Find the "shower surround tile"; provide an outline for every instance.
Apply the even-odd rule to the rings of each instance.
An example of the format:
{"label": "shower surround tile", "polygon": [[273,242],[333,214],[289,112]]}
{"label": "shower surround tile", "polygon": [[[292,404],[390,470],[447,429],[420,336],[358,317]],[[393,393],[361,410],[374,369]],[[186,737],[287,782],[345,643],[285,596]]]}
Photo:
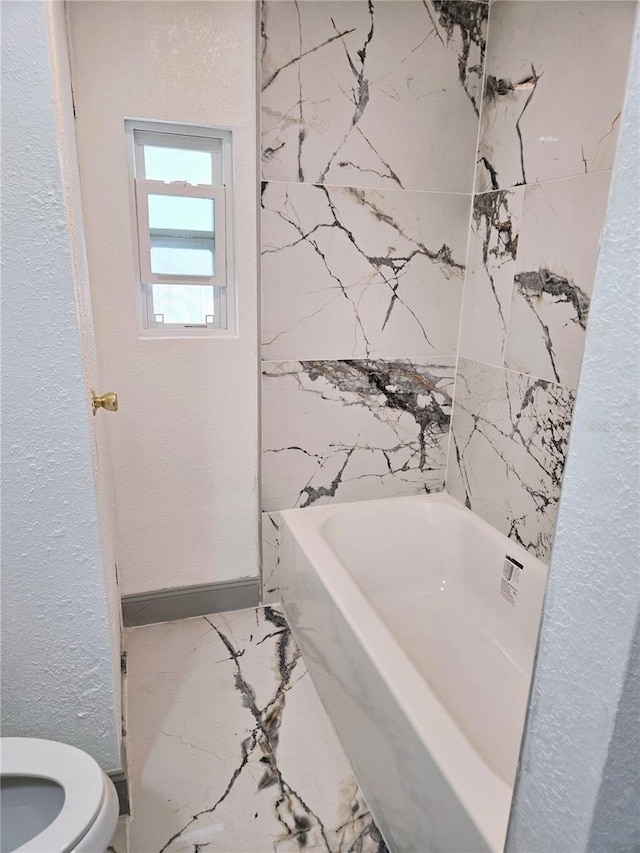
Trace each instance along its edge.
{"label": "shower surround tile", "polygon": [[309,361],[264,362],[263,367],[263,508],[268,511],[337,501],[344,502],[443,490],[455,365],[454,358],[440,359]]}
{"label": "shower surround tile", "polygon": [[487,4],[457,0],[405,0],[362,2],[328,0],[324,2],[264,2],[262,9],[262,67],[261,90],[262,130],[262,176],[268,180],[458,192],[471,192],[488,9]]}
{"label": "shower surround tile", "polygon": [[447,487],[449,493],[494,526],[546,562],[550,557],[574,401],[574,391],[563,386],[460,358],[458,364],[455,404],[452,424]]}
{"label": "shower surround tile", "polygon": [[129,834],[131,851],[182,851],[282,853],[304,850],[331,853],[386,853],[386,849],[364,801],[283,616],[272,608],[261,608],[140,627],[126,632],[129,670],[129,760],[132,800]]}
{"label": "shower surround tile", "polygon": [[320,186],[285,183],[265,183],[262,195],[262,225],[263,359],[311,358],[325,359],[436,355],[455,355],[462,295],[470,197],[462,195]]}
{"label": "shower surround tile", "polygon": [[276,604],[280,599],[280,514],[276,512],[262,512],[262,604]]}
{"label": "shower surround tile", "polygon": [[512,190],[501,190],[474,196],[470,230],[469,247],[460,338],[460,354],[474,360],[502,366],[510,318],[524,189],[517,188]]}
{"label": "shower surround tile", "polygon": [[517,2],[503,0],[491,5],[490,45],[487,55],[476,186],[478,192],[611,169],[615,152],[620,114],[622,109],[636,4],[625,0],[557,2]]}
{"label": "shower surround tile", "polygon": [[580,374],[590,302],[594,284],[599,248],[599,240],[606,212],[610,179],[610,172],[602,172],[526,187],[505,359],[506,367],[576,388]]}
{"label": "shower surround tile", "polygon": [[600,234],[605,218],[611,172],[599,172],[530,186],[479,194],[474,196],[460,339],[460,354],[469,359],[508,368],[575,388],[579,377],[590,303],[596,269]]}

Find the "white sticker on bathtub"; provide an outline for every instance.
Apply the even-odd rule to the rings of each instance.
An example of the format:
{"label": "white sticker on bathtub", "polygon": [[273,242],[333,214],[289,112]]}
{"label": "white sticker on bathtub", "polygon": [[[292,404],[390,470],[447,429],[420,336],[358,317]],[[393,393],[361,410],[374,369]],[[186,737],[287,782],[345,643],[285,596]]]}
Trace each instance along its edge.
{"label": "white sticker on bathtub", "polygon": [[509,555],[505,555],[501,583],[501,594],[510,604],[515,605],[517,596],[520,577],[523,570],[523,565]]}

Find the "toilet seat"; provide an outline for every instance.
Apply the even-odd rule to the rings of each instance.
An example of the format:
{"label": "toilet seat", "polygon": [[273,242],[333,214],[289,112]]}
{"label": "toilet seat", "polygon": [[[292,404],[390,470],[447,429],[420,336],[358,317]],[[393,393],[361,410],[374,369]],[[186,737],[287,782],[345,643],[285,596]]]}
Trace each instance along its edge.
{"label": "toilet seat", "polygon": [[63,787],[65,799],[61,810],[55,819],[40,833],[18,848],[15,852],[26,851],[30,853],[67,853],[75,848],[93,824],[102,806],[105,795],[104,773],[95,760],[82,751],[72,746],[45,740],[26,738],[2,738],[2,775],[35,777],[48,779]]}

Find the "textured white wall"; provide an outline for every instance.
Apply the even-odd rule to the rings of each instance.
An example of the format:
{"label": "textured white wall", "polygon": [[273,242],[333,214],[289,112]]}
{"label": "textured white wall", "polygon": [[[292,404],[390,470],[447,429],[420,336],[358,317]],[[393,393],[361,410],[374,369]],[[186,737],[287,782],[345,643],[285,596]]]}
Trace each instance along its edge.
{"label": "textured white wall", "polygon": [[69,212],[64,203],[69,189],[61,169],[57,120],[66,108],[52,78],[47,37],[47,10],[42,2],[7,2],[2,4],[2,146],[3,212],[2,351],[3,366],[2,621],[2,733],[6,736],[38,736],[74,744],[92,754],[105,769],[119,769],[118,622],[110,619],[100,545],[85,386],[73,286],[75,271],[69,247]]}
{"label": "textured white wall", "polygon": [[640,850],[640,768],[638,759],[640,755],[640,617],[639,613],[627,668],[625,684],[621,695],[619,708],[594,812],[588,844],[588,853],[601,853],[605,851],[619,851],[623,853]]}
{"label": "textured white wall", "polygon": [[[93,319],[86,253],[79,168],[78,163],[64,2],[44,0],[47,15],[53,99],[57,119],[58,141],[65,199],[74,288],[79,322],[80,343],[86,388],[99,388]],[[110,456],[103,419],[90,417],[90,435],[105,582],[111,638],[113,680],[116,692],[116,708],[120,708],[122,703],[120,662],[121,630],[122,625],[121,604],[116,571],[113,495],[109,463]]]}
{"label": "textured white wall", "polygon": [[[121,406],[117,416],[104,421],[110,442],[116,501],[117,554],[122,593],[129,594],[252,576],[258,574],[258,448],[257,323],[255,8],[252,2],[80,2],[67,4],[89,267],[91,276],[99,365],[103,386],[117,390]],[[139,340],[137,324],[133,234],[130,212],[129,172],[124,127],[125,116],[230,127],[234,130],[236,198],[235,218],[239,322],[239,338]]]}
{"label": "textured white wall", "polygon": [[[638,791],[638,731],[638,678],[630,669],[638,665],[638,654],[630,654],[640,605],[640,200],[640,31],[636,27],[635,50],[601,252],[562,495],[529,716],[507,848],[511,851],[570,853],[594,849],[598,839],[608,838],[607,850],[632,850],[630,839],[637,838],[639,819],[637,799],[626,811],[603,809],[603,800],[613,801],[612,791]],[[635,738],[621,751],[616,732],[635,731]],[[621,846],[614,846],[614,839],[626,839]]]}

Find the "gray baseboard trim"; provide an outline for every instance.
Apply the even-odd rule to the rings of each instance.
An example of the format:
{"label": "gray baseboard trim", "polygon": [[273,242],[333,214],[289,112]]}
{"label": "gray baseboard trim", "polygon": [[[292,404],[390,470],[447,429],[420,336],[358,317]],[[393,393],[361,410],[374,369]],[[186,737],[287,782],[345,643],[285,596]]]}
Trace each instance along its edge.
{"label": "gray baseboard trim", "polygon": [[123,770],[119,770],[106,773],[114,784],[118,798],[119,804],[119,815],[130,815],[130,810],[129,789],[127,775]]}
{"label": "gray baseboard trim", "polygon": [[170,621],[218,612],[239,610],[257,606],[259,602],[259,577],[252,577],[197,586],[184,587],[125,596],[122,597],[123,623],[125,627],[132,627],[159,622]]}

